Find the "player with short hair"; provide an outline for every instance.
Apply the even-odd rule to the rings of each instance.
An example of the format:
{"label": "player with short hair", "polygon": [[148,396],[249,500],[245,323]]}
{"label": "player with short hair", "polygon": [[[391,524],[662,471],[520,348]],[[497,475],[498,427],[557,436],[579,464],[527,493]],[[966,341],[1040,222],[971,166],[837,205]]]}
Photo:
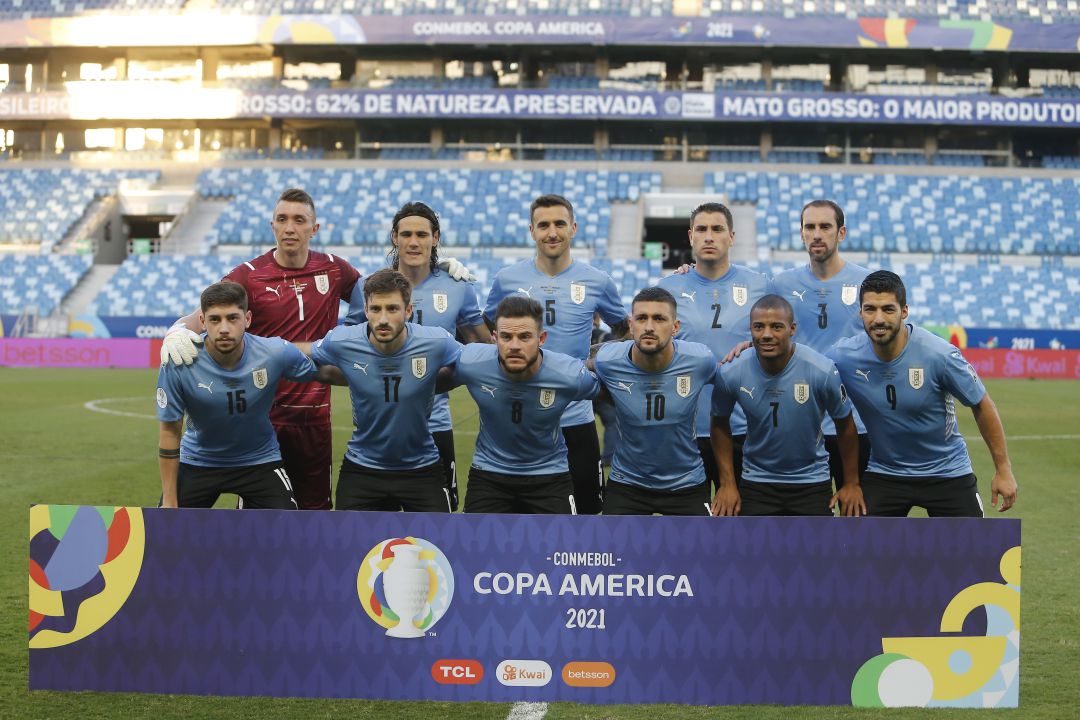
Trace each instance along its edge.
{"label": "player with short hair", "polygon": [[548,338],[543,326],[543,308],[537,301],[512,294],[500,301],[495,314],[494,345],[467,344],[453,370],[450,386],[465,385],[479,408],[480,427],[470,473],[464,511],[472,513],[576,513],[573,483],[569,471],[566,444],[559,424],[565,409],[572,401],[591,400],[600,391],[599,381],[579,359],[542,348]]}
{"label": "player with short hair", "polygon": [[[717,371],[712,399],[712,432],[719,449],[720,487],[713,500],[714,515],[784,515],[829,516],[838,501],[845,515],[865,515],[856,464],[858,446],[851,405],[833,362],[806,345],[793,342],[797,326],[791,304],[784,298],[771,293],[758,300],[751,309],[750,324],[753,348]],[[845,458],[846,481],[834,497],[830,484],[828,458],[821,433],[822,419],[826,414],[835,420],[838,443]],[[743,458],[743,481],[736,487],[732,465],[732,438],[728,418],[737,403],[744,410],[747,426]]]}
{"label": "player with short hair", "polygon": [[[481,316],[474,286],[467,278],[455,279],[439,268],[438,248],[441,238],[439,217],[431,207],[421,202],[408,202],[399,209],[393,218],[390,236],[391,248],[387,255],[390,267],[402,273],[411,283],[413,313],[409,321],[421,325],[440,327],[467,343],[491,341],[491,336]],[[459,507],[455,446],[448,394],[438,393],[428,424],[438,449],[453,510]],[[364,321],[364,302],[361,294],[354,294],[344,324],[353,325]]]}
{"label": "player with short hair", "polygon": [[[752,304],[772,290],[768,276],[730,262],[730,250],[735,241],[732,213],[729,208],[718,202],[707,202],[696,207],[691,213],[688,234],[695,265],[686,272],[672,274],[660,281],[659,286],[669,291],[678,303],[679,339],[705,344],[717,358],[723,358],[741,343],[749,340],[749,315]],[[696,431],[698,449],[711,485],[719,488],[719,476],[710,438],[710,397],[703,393],[699,399]],[[741,409],[737,407],[731,418],[731,428],[735,436],[734,465],[736,480],[741,476],[742,441],[746,431],[746,422]]]}
{"label": "player with short hair", "polygon": [[[361,274],[342,258],[310,250],[311,241],[319,230],[314,201],[306,191],[291,187],[280,194],[269,223],[275,238],[275,248],[231,270],[224,279],[242,284],[247,291],[252,315],[250,333],[265,337],[279,336],[292,342],[310,342],[323,337],[338,324],[340,301],[348,302]],[[293,480],[297,502],[301,509],[330,509],[332,456],[330,388],[313,384],[303,385],[285,381],[279,385],[271,415],[287,470]],[[177,321],[164,339],[161,355],[162,362],[191,364],[197,357],[197,311]],[[455,277],[468,271],[451,258],[449,272]]]}
{"label": "player with short hair", "polygon": [[428,427],[438,369],[456,364],[462,346],[443,329],[406,322],[412,311],[410,282],[399,272],[385,268],[369,276],[363,284],[366,322],[358,325],[337,327],[312,346],[301,345],[318,365],[335,365],[345,376],[350,391],[355,428],[342,462],[336,496],[338,510],[399,510],[418,512],[450,512],[450,504],[438,451]]}
{"label": "player with short hair", "polygon": [[864,334],[839,341],[827,354],[835,363],[851,397],[869,431],[871,447],[869,464],[861,485],[870,516],[906,516],[913,506],[923,507],[932,516],[983,516],[983,507],[967,448],[957,423],[954,405],[956,399],[970,408],[996,468],[991,483],[993,505],[1006,512],[1015,503],[1017,488],[1008,454],[1005,435],[997,409],[976,372],[957,348],[930,332],[907,323],[906,290],[900,276],[888,271],[875,271],[864,278],[859,295]]}
{"label": "player with short hair", "polygon": [[[598,312],[617,337],[624,337],[627,326],[627,315],[615,283],[607,273],[571,258],[571,243],[577,230],[572,203],[560,195],[540,195],[530,205],[530,233],[538,248],[535,257],[501,269],[495,277],[484,310],[485,322],[493,330],[496,308],[503,298],[516,294],[537,300],[544,309],[544,329],[548,332],[547,348],[585,361],[589,355],[594,312]],[[562,419],[562,431],[567,445],[570,470],[579,514],[595,514],[601,511],[603,500],[603,475],[598,437],[591,403],[583,401],[568,405]]]}
{"label": "player with short hair", "polygon": [[[237,493],[247,508],[293,509],[297,506],[270,419],[276,383],[283,378],[302,384],[317,379],[328,381],[328,373],[316,371],[315,365],[294,346],[279,338],[263,338],[245,333],[251,319],[245,288],[233,282],[220,282],[207,287],[201,295],[199,319],[206,326],[205,361],[188,366],[165,363],[160,367],[156,397],[160,426],[159,449],[163,507],[212,507],[221,493]],[[189,420],[183,432],[185,414]]]}
{"label": "player with short hair", "polygon": [[615,404],[620,440],[612,460],[604,507],[604,515],[648,514],[685,515],[710,515],[709,486],[694,434],[699,395],[712,383],[717,363],[714,354],[703,344],[673,339],[679,328],[676,301],[668,291],[654,287],[641,290],[633,299],[631,319],[632,341],[612,342],[601,345],[594,359],[595,370]]}
{"label": "player with short hair", "polygon": [[[832,200],[818,199],[806,203],[800,214],[801,238],[809,256],[809,264],[778,273],[773,279],[774,291],[792,304],[799,329],[799,342],[823,354],[840,339],[864,334],[859,314],[858,292],[860,284],[871,270],[844,259],[839,251],[847,233],[844,210]],[[830,473],[838,491],[844,482],[841,453],[837,441],[837,433],[831,417],[827,413],[823,420],[824,443],[829,455]],[[858,466],[860,475],[865,471],[869,458],[870,446],[866,430],[856,410],[853,415],[857,427],[859,445]]]}

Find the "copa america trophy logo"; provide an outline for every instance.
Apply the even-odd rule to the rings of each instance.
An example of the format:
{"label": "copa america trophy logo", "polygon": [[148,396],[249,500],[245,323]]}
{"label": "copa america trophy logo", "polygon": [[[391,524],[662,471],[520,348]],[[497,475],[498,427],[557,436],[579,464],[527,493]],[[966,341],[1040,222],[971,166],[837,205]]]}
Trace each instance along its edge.
{"label": "copa america trophy logo", "polygon": [[387,637],[404,638],[424,638],[448,609],[453,596],[454,586],[453,571],[446,557],[438,547],[423,538],[404,537],[384,540],[369,551],[361,564],[357,577],[358,596],[365,611],[370,618],[385,629]]}

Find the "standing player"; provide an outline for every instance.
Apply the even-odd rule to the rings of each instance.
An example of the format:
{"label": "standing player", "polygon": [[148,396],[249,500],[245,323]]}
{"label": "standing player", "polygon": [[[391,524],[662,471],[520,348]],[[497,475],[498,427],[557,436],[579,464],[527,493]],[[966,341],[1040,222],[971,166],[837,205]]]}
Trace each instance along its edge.
{"label": "standing player", "polygon": [[360,325],[336,328],[312,346],[301,345],[319,365],[334,365],[344,373],[350,390],[355,428],[339,472],[337,507],[343,510],[403,510],[414,512],[450,512],[450,502],[437,449],[428,427],[438,369],[456,364],[462,346],[443,329],[406,322],[412,312],[410,283],[401,273],[387,268],[369,276],[363,285],[367,322]]}
{"label": "standing player", "polygon": [[[837,501],[845,515],[865,515],[855,460],[859,449],[851,405],[833,362],[809,347],[792,341],[797,329],[791,305],[779,295],[766,295],[753,305],[750,321],[753,349],[718,370],[712,402],[712,429],[719,448],[720,487],[713,501],[714,515],[830,515]],[[837,440],[846,460],[844,471],[848,476],[837,496],[832,496],[828,460],[821,432],[822,418],[827,415],[835,420]],[[745,412],[747,427],[741,484],[736,486],[732,465],[732,440],[728,418],[737,403]]]}
{"label": "standing player", "polygon": [[865,334],[839,341],[828,353],[836,366],[870,434],[870,461],[862,483],[868,514],[880,516],[906,516],[913,506],[923,507],[932,516],[983,516],[983,508],[967,448],[957,424],[954,398],[970,408],[995,465],[991,488],[994,507],[1001,496],[1001,512],[1013,506],[1018,492],[1006,446],[1005,434],[996,407],[974,369],[957,349],[942,338],[905,322],[908,315],[905,285],[895,273],[877,270],[865,277],[860,289],[860,312]]}
{"label": "standing player", "polygon": [[[673,274],[660,281],[659,286],[669,291],[676,300],[681,328],[677,338],[706,345],[716,357],[723,358],[740,343],[749,340],[749,318],[751,305],[770,291],[771,285],[767,276],[730,262],[730,248],[736,242],[731,211],[723,204],[710,202],[693,209],[688,236],[696,265],[684,274]],[[718,471],[710,439],[710,397],[705,393],[700,396],[696,423],[697,445],[711,485],[719,488]],[[741,476],[742,439],[746,431],[746,420],[739,407],[731,416],[731,428],[736,438],[734,461],[736,480]]]}
{"label": "standing player", "polygon": [[[233,269],[224,279],[240,283],[247,291],[252,314],[250,333],[264,337],[279,336],[294,342],[314,341],[324,336],[337,325],[340,301],[348,301],[359,277],[358,271],[340,257],[309,250],[311,241],[319,229],[313,199],[302,189],[290,188],[283,192],[276,203],[270,225],[277,245],[274,249]],[[330,390],[327,386],[298,384],[285,381],[278,386],[276,400],[271,415],[287,470],[294,483],[297,502],[301,509],[330,509],[332,452]],[[175,323],[163,342],[162,363],[170,358],[174,364],[190,363],[196,358],[197,318],[194,312]],[[452,274],[462,270],[459,263]]]}
{"label": "standing player", "polygon": [[[536,256],[503,269],[496,275],[484,309],[485,320],[491,329],[498,304],[505,297],[516,293],[537,300],[544,309],[544,326],[548,334],[547,348],[585,361],[589,355],[594,312],[598,312],[617,338],[626,335],[627,315],[614,282],[609,275],[587,264],[572,260],[570,249],[577,228],[571,203],[560,195],[542,195],[533,201],[530,208],[530,232],[537,246]],[[579,514],[595,514],[601,511],[603,500],[603,478],[598,437],[591,402],[581,401],[568,406],[562,418],[562,431],[567,445],[570,470]]]}
{"label": "standing player", "polygon": [[502,513],[551,513],[576,514],[572,480],[569,471],[566,446],[559,424],[564,410],[572,402],[593,399],[600,390],[599,381],[578,358],[542,349],[548,334],[543,328],[543,308],[536,300],[511,295],[500,302],[495,314],[495,346],[476,344],[466,346],[453,372],[452,385],[465,385],[479,407],[480,428],[470,472],[465,512]]}
{"label": "standing player", "polygon": [[[439,271],[438,246],[441,238],[439,218],[431,208],[422,202],[410,202],[402,206],[394,216],[391,233],[390,267],[402,273],[411,284],[413,313],[409,321],[421,325],[440,327],[467,343],[490,342],[491,336],[482,319],[474,287],[471,283],[453,279],[447,273]],[[459,506],[454,437],[448,395],[439,392],[428,423],[439,452],[453,511]],[[345,325],[359,324],[364,321],[363,297],[358,293],[352,298]]]}
{"label": "standing player", "polygon": [[602,344],[594,360],[596,372],[614,401],[621,438],[613,457],[604,506],[604,515],[650,514],[685,515],[710,515],[710,489],[695,438],[694,422],[698,407],[698,397],[713,380],[717,363],[714,355],[702,344],[671,339],[679,329],[675,299],[665,289],[653,287],[640,291],[633,300],[631,319],[632,340]]}
{"label": "standing player", "polygon": [[[296,503],[270,420],[275,385],[282,377],[302,384],[329,376],[316,368],[296,347],[279,338],[263,338],[245,334],[251,320],[245,289],[236,283],[220,282],[206,288],[201,295],[200,321],[206,325],[206,360],[193,366],[162,364],[156,394],[160,427],[159,449],[163,507],[212,507],[221,493],[237,493],[248,508],[295,509]],[[184,415],[188,416],[187,429],[181,438]]]}
{"label": "standing player", "polygon": [[[809,256],[808,265],[778,273],[773,279],[774,292],[791,303],[800,332],[799,342],[825,354],[831,346],[841,339],[864,334],[859,314],[858,290],[862,281],[870,271],[841,257],[840,246],[846,235],[845,214],[837,204],[828,200],[813,200],[803,207],[800,218],[802,240]],[[845,474],[833,419],[826,414],[823,421],[824,443],[829,455],[830,473],[838,491],[843,484]],[[859,445],[858,466],[860,475],[865,471],[869,458],[869,442],[865,427],[856,411],[853,416],[856,424]]]}

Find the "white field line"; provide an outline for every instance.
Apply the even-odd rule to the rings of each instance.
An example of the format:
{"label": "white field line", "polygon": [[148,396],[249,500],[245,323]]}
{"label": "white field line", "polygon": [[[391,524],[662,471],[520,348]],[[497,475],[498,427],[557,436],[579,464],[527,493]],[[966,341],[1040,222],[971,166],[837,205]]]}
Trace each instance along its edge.
{"label": "white field line", "polygon": [[539,702],[541,703],[516,702],[512,707],[510,712],[507,717],[507,720],[541,720],[545,717],[548,707],[547,703]]}

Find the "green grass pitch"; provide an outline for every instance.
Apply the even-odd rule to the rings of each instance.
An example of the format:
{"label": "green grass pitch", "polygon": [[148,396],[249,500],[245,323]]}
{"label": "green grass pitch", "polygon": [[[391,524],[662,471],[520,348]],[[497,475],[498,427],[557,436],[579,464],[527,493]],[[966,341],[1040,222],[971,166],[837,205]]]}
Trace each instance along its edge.
{"label": "green grass pitch", "polygon": [[[510,704],[393,702],[251,698],[213,698],[127,694],[31,692],[27,691],[27,513],[30,503],[154,506],[159,492],[156,451],[158,425],[152,420],[155,371],[89,370],[35,370],[0,368],[0,533],[6,559],[0,578],[0,717],[5,718],[237,718],[292,717],[410,718],[437,717],[446,720],[507,717]],[[1079,520],[1072,515],[1080,500],[1080,382],[1011,380],[987,382],[1003,416],[1020,491],[1017,507],[1008,516],[1023,518],[1023,606],[1020,710],[992,712],[994,718],[1054,719],[1077,716],[1080,699],[1077,677],[1080,637]],[[559,703],[549,706],[547,718],[633,718],[926,718],[926,710],[874,711],[845,708],[792,708],[770,707],[700,708],[666,705],[642,706],[589,706]],[[477,425],[475,406],[460,390],[453,397],[460,481],[465,481]],[[335,389],[334,452],[339,457],[351,430],[346,392]],[[990,461],[981,440],[969,440],[984,499],[989,503]],[[977,433],[969,411],[959,414],[964,432],[972,439]],[[932,717],[971,717],[974,711],[938,711]],[[95,413],[84,406],[94,402],[99,408],[121,414]]]}

